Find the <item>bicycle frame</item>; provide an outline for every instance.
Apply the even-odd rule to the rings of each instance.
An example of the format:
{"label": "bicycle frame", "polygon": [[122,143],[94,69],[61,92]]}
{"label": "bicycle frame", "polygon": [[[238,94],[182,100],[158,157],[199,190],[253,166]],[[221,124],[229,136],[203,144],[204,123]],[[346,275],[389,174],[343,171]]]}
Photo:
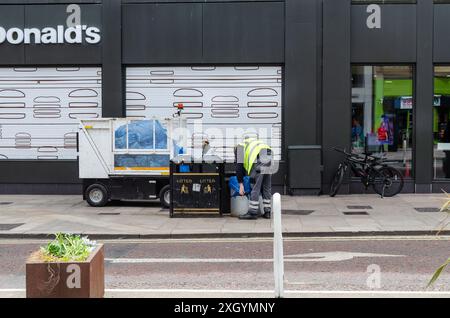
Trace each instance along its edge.
{"label": "bicycle frame", "polygon": [[333,148],[335,150],[345,155],[345,159],[341,162],[332,182],[331,187],[330,196],[335,196],[338,191],[343,179],[349,168],[354,175],[359,178],[366,188],[373,187],[376,193],[380,194],[383,198],[385,195],[385,190],[390,189],[393,184],[393,180],[399,181],[398,186],[393,192],[388,192],[388,196],[393,196],[399,193],[403,187],[403,178],[400,172],[394,168],[389,166],[388,162],[384,156],[382,158],[366,154],[363,156],[359,154],[348,153],[344,150]]}
{"label": "bicycle frame", "polygon": [[347,156],[345,160],[346,169],[347,171],[349,165],[352,172],[355,176],[359,178],[366,188],[373,184],[374,181],[377,176],[381,176],[375,167],[381,167],[386,166],[385,164],[376,159],[369,160],[370,157],[366,155],[364,159],[357,159],[350,156]]}

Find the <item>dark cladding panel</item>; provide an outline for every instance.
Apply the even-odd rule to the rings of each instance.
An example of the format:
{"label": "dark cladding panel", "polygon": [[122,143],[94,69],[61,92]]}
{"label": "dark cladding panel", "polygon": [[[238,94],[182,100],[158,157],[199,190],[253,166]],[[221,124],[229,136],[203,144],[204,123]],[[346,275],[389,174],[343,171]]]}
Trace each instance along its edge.
{"label": "dark cladding panel", "polygon": [[317,109],[318,105],[317,90],[317,86],[320,52],[318,42],[320,39],[320,27],[319,14],[321,10],[320,4],[315,0],[307,0],[303,1],[293,0],[286,0],[286,41],[285,74],[284,125],[286,146],[309,145],[315,145],[317,142]]}
{"label": "dark cladding panel", "polygon": [[431,192],[429,185],[433,179],[433,113],[432,108],[434,96],[434,89],[433,81],[434,77],[433,62],[433,38],[429,35],[433,33],[433,4],[431,0],[418,0],[418,14],[417,19],[418,27],[417,40],[420,44],[417,49],[416,80],[415,127],[414,126],[415,146],[415,170],[416,192]]}
{"label": "dark cladding panel", "polygon": [[414,63],[416,60],[416,5],[380,5],[381,9],[381,28],[368,29],[367,20],[371,14],[367,12],[368,5],[353,5],[351,11],[351,59],[353,63],[394,63]]}
{"label": "dark cladding panel", "polygon": [[207,62],[240,63],[284,63],[284,2],[253,2],[251,3],[204,3],[203,23],[204,59]]}
{"label": "dark cladding panel", "polygon": [[350,0],[324,0],[323,15],[323,127],[323,151],[324,171],[323,176],[325,184],[329,184],[337,168],[338,164],[342,158],[340,154],[332,150],[332,147],[337,147],[349,149],[351,138],[350,124],[351,122],[351,75],[350,52]]}
{"label": "dark cladding panel", "polygon": [[37,161],[30,160],[20,161],[0,160],[0,184],[39,184],[48,184],[79,183],[78,174],[78,166],[77,161],[64,160],[52,161],[37,160]]}
{"label": "dark cladding panel", "polygon": [[123,5],[123,60],[125,64],[182,63],[191,64],[201,62],[202,52],[202,4],[196,3],[169,3],[167,4],[137,4]]}
{"label": "dark cladding panel", "polygon": [[289,188],[295,193],[300,189],[321,189],[321,173],[313,168],[320,167],[322,163],[321,154],[321,149],[317,149],[313,152],[308,150],[304,151],[299,149],[310,149],[304,145],[316,145],[319,141],[318,127],[319,107],[318,85],[320,68],[320,60],[321,16],[322,12],[321,3],[315,0],[286,0],[286,18],[285,69],[284,80],[285,84],[284,115],[285,148],[287,148]]}
{"label": "dark cladding panel", "polygon": [[[23,29],[24,25],[24,6],[16,5],[0,5],[0,27],[3,27],[6,31],[11,28],[15,27]],[[25,63],[24,52],[24,44],[17,45],[9,44],[6,40],[0,44],[0,65],[17,65]]]}
{"label": "dark cladding panel", "polygon": [[[54,64],[101,64],[102,60],[101,53],[101,43],[97,44],[88,44],[84,40],[82,44],[32,44],[26,45],[25,51],[26,63],[31,64]],[[50,27],[55,28],[59,25],[64,25],[67,29],[67,19],[69,15],[66,11],[68,5],[29,5],[25,7],[25,27],[42,29],[46,27]],[[90,27],[98,27],[102,32],[102,22],[101,5],[80,5],[81,11],[81,24]]]}
{"label": "dark cladding panel", "polygon": [[121,8],[121,0],[109,0],[103,4],[103,28],[102,73],[102,89],[104,93],[102,95],[102,113],[103,117],[125,117],[124,94],[124,86],[122,60],[122,52],[121,47],[122,43],[121,24],[122,13]]}
{"label": "dark cladding panel", "polygon": [[441,4],[439,5],[434,5],[434,61],[437,63],[450,63],[450,4]]}
{"label": "dark cladding panel", "polygon": [[103,0],[1,0],[2,3],[13,4],[76,4],[95,3],[102,3]]}

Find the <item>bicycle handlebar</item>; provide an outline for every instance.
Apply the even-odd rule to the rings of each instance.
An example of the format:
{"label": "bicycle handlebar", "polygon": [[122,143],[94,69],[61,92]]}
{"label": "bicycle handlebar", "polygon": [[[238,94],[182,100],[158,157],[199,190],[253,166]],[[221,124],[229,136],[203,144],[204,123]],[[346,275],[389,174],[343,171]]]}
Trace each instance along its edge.
{"label": "bicycle handlebar", "polygon": [[348,155],[352,155],[348,153],[344,150],[336,147],[333,147],[333,151],[334,150],[343,154]]}
{"label": "bicycle handlebar", "polygon": [[359,154],[349,153],[342,149],[335,147],[333,147],[333,151],[334,150],[347,156],[348,157],[352,157],[367,160],[365,159],[369,158],[373,160],[382,160],[385,158],[379,158],[374,156],[368,155],[363,156]]}

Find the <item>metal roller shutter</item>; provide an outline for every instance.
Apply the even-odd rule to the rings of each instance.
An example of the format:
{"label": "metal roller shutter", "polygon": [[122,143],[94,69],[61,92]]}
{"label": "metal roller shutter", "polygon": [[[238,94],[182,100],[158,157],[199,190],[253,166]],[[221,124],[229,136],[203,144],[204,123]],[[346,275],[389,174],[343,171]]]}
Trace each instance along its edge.
{"label": "metal roller shutter", "polygon": [[[233,148],[237,141],[244,135],[255,135],[272,145],[278,160],[281,156],[282,116],[282,68],[269,66],[247,66],[245,67],[127,67],[126,83],[127,87],[126,100],[127,116],[147,118],[151,117],[170,116],[176,112],[177,103],[183,103],[185,107],[184,113],[188,119],[188,125],[192,131],[191,145],[196,138],[208,138],[219,156],[229,159],[234,157]],[[194,120],[202,120],[201,129],[194,129]]]}
{"label": "metal roller shutter", "polygon": [[46,68],[0,68],[0,159],[26,159],[43,160],[76,159],[76,136],[80,119],[95,118],[101,117],[101,69],[89,67],[82,68],[76,67]]}

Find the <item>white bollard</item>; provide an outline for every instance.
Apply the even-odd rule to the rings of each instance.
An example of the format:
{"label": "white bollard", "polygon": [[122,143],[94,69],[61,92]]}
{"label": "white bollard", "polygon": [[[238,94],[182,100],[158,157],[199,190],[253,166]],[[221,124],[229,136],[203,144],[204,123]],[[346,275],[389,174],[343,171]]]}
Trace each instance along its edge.
{"label": "white bollard", "polygon": [[284,297],[284,267],[283,244],[282,230],[281,213],[281,198],[280,194],[276,193],[273,197],[273,216],[274,238],[274,258],[273,256],[274,264],[275,290],[275,297],[280,298]]}

